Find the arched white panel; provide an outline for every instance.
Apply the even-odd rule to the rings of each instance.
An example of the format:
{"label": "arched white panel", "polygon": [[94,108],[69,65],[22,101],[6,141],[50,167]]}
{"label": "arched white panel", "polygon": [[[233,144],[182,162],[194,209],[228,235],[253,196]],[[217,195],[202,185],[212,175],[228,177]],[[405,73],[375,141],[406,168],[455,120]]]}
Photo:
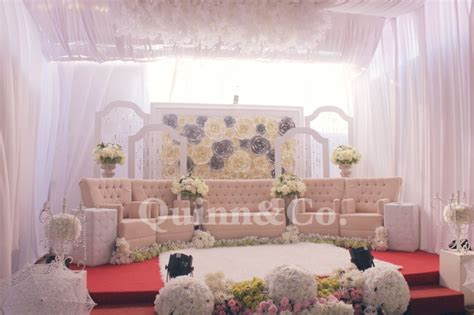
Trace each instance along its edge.
{"label": "arched white panel", "polygon": [[[128,101],[115,101],[108,104],[100,111],[96,112],[95,119],[95,135],[96,143],[105,142],[116,143],[120,144],[125,152],[128,152],[128,137],[136,132],[148,124],[150,115],[146,113],[135,103]],[[100,177],[100,170],[98,165],[94,170],[95,177]]]}
{"label": "arched white panel", "polygon": [[[299,127],[288,130],[283,136],[279,137],[275,140],[275,176],[281,175],[282,171],[282,157],[281,148],[282,144],[290,139],[296,135],[301,134],[307,135],[312,137],[317,142],[321,144],[322,148],[323,177],[329,177],[329,160],[328,143],[328,139],[323,137],[316,131],[310,128],[304,127]],[[306,152],[307,153],[303,155],[307,158],[305,162],[306,167],[305,176],[308,177],[308,174],[311,168],[311,152],[309,147],[305,147]]]}
{"label": "arched white panel", "polygon": [[[135,134],[129,137],[128,142],[128,160],[129,178],[136,178],[136,173],[135,169],[136,165],[136,155],[137,157],[136,143],[141,140],[146,141],[146,136],[154,132],[166,133],[169,134],[172,140],[178,143],[179,147],[179,176],[187,173],[187,141],[186,137],[179,135],[172,127],[162,124],[150,124],[145,126]],[[145,149],[150,155],[150,147],[154,146],[148,142],[142,149],[142,154]],[[143,173],[143,178],[149,178],[148,174],[152,171],[146,169]],[[145,160],[149,162],[153,159],[148,155]]]}
{"label": "arched white panel", "polygon": [[317,109],[314,112],[308,116],[305,117],[305,126],[309,128],[311,128],[311,122],[317,118],[320,114],[327,112],[332,112],[337,114],[345,121],[346,121],[348,128],[348,144],[351,145],[353,144],[353,117],[352,117],[348,115],[341,109],[335,106],[324,106]]}

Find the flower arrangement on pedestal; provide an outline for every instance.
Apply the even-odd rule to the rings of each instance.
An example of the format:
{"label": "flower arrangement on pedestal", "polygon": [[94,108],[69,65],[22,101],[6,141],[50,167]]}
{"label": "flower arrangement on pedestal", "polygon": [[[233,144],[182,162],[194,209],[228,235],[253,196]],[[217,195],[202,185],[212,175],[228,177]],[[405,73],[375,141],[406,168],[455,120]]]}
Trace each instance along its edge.
{"label": "flower arrangement on pedestal", "polygon": [[177,195],[181,197],[190,198],[201,198],[207,194],[209,190],[208,186],[202,178],[198,176],[194,176],[190,174],[186,174],[174,180],[172,184],[172,192]]}
{"label": "flower arrangement on pedestal", "polygon": [[303,196],[306,191],[306,187],[304,183],[300,178],[295,175],[291,174],[281,174],[274,180],[272,189],[271,190],[271,197],[294,197],[299,198]]}
{"label": "flower arrangement on pedestal", "polygon": [[115,174],[114,170],[117,164],[123,165],[125,161],[125,156],[122,150],[122,148],[119,144],[115,144],[109,143],[105,144],[102,142],[97,145],[94,151],[94,158],[97,163],[101,165],[102,171],[103,169],[102,176],[105,178],[112,178]]}
{"label": "flower arrangement on pedestal", "polygon": [[340,145],[336,147],[331,156],[331,160],[333,164],[338,165],[341,171],[341,177],[350,177],[351,173],[351,168],[352,164],[355,164],[359,162],[362,156],[356,149],[348,145]]}
{"label": "flower arrangement on pedestal", "polygon": [[466,203],[465,198],[465,193],[462,198],[459,191],[455,194],[452,194],[448,204],[444,208],[443,212],[443,216],[444,220],[454,228],[455,234],[456,239],[454,243],[450,248],[457,251],[465,251],[469,250],[469,246],[467,242],[463,242],[467,237],[469,225],[472,223],[473,219],[472,207]]}

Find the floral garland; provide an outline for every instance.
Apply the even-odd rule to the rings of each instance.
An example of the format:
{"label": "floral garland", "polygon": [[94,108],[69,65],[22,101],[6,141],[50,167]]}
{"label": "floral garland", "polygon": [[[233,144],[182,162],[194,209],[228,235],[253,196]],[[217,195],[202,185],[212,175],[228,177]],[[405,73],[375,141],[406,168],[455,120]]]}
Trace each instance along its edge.
{"label": "floral garland", "polygon": [[[176,312],[183,305],[187,305],[189,300],[196,301],[205,297],[202,307],[209,308],[209,296],[213,296],[213,315],[251,315],[276,314],[285,315],[296,314],[313,315],[386,314],[402,314],[406,311],[410,299],[408,286],[406,281],[398,271],[379,267],[373,267],[364,272],[357,270],[355,266],[335,271],[327,278],[316,277],[296,266],[281,266],[272,270],[264,279],[256,278],[235,283],[226,279],[222,273],[211,273],[206,275],[205,282],[207,289],[202,287],[202,283],[197,280],[182,280],[188,291],[186,297],[176,293],[183,289],[177,288],[176,281],[171,281],[160,293],[157,298],[156,309],[160,308],[160,304],[171,304]],[[170,290],[176,292],[173,296],[169,295]],[[195,286],[200,288],[190,290]],[[186,277],[181,277],[185,279],[193,279]]]}
{"label": "floral garland", "polygon": [[121,146],[118,144],[113,144],[109,143],[105,144],[102,142],[97,145],[94,151],[94,157],[95,161],[99,164],[119,164],[123,165],[125,161],[125,156]]}
{"label": "floral garland", "polygon": [[306,190],[306,187],[304,183],[300,178],[295,175],[291,174],[282,174],[277,177],[274,182],[271,191],[271,197],[278,197],[295,196],[299,198],[303,196]]}
{"label": "floral garland", "polygon": [[[301,234],[295,225],[289,225],[286,229],[282,236],[274,238],[250,236],[238,239],[225,239],[217,240],[207,231],[196,230],[191,241],[191,242],[176,241],[159,244],[156,243],[150,246],[134,250],[130,252],[122,243],[127,241],[124,239],[117,240],[117,244],[113,256],[122,257],[119,259],[112,259],[110,264],[120,264],[124,263],[139,262],[154,258],[165,252],[189,248],[231,247],[244,246],[252,246],[274,244],[288,244],[304,242],[332,244],[339,247],[350,248],[368,247],[374,250],[386,250],[386,249],[374,247],[374,241],[370,239],[313,234]],[[131,260],[128,262],[124,257],[130,257]]]}

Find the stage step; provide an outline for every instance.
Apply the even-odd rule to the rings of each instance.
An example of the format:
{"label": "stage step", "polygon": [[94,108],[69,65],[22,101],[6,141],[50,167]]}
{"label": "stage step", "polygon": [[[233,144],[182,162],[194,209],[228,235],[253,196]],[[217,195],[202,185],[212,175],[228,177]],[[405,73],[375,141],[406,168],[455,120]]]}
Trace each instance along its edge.
{"label": "stage step", "polygon": [[460,292],[445,288],[435,284],[429,285],[420,285],[410,286],[411,301],[408,310],[408,314],[415,315],[429,315],[464,314],[464,295]]}
{"label": "stage step", "polygon": [[134,315],[155,315],[154,308],[154,304],[128,304],[126,305],[99,305],[94,308],[91,313],[93,315],[129,315],[127,314]]}

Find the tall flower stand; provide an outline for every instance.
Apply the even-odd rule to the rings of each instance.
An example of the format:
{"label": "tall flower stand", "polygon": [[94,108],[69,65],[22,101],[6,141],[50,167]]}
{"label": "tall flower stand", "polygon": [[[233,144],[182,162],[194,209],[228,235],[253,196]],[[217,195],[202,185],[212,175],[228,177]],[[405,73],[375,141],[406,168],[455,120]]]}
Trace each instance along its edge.
{"label": "tall flower stand", "polygon": [[103,170],[102,172],[102,176],[105,178],[112,178],[115,176],[115,172],[116,164],[101,164],[101,169]]}
{"label": "tall flower stand", "polygon": [[[474,292],[469,288],[465,286],[466,282],[469,278],[470,274],[474,279],[474,269],[468,272],[465,268],[470,266],[474,267],[474,251],[461,252],[449,250],[441,250],[440,255],[440,285],[450,289],[462,292],[464,295],[464,305],[474,305]],[[474,289],[474,282],[473,284],[472,283]]]}
{"label": "tall flower stand", "polygon": [[339,164],[339,168],[341,171],[340,173],[341,177],[347,178],[351,177],[351,169],[352,165],[350,164]]}

